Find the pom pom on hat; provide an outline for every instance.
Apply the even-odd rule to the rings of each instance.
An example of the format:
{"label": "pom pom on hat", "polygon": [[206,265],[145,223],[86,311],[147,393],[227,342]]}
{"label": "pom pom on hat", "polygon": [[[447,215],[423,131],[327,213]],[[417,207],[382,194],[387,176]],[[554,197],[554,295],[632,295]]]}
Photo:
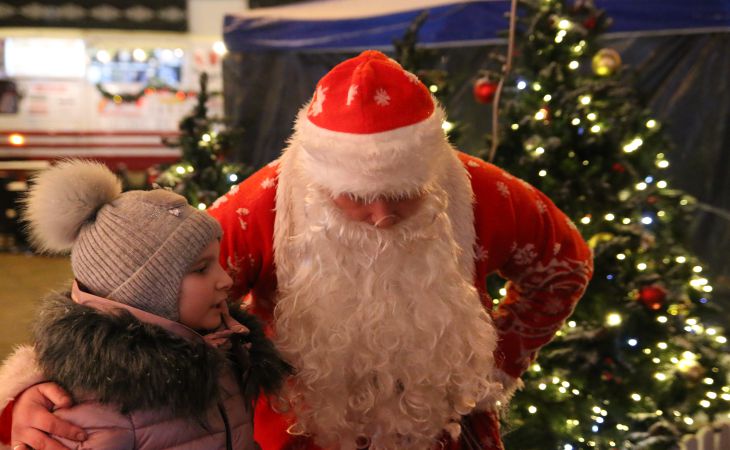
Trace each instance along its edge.
{"label": "pom pom on hat", "polygon": [[40,252],[61,253],[71,249],[83,224],[92,219],[99,209],[119,196],[122,191],[121,181],[103,164],[82,160],[66,160],[43,172],[35,178],[30,190],[23,202],[25,206],[24,220],[28,225],[31,241]]}

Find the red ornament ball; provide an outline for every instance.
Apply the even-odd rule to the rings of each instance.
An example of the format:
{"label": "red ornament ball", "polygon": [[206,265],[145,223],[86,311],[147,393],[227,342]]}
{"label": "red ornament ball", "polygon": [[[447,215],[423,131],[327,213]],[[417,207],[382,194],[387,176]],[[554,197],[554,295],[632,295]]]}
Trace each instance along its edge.
{"label": "red ornament ball", "polygon": [[476,101],[480,103],[487,104],[492,102],[494,98],[495,94],[497,90],[498,84],[486,78],[479,78],[475,83],[473,89],[473,94]]}
{"label": "red ornament ball", "polygon": [[662,308],[667,296],[667,291],[664,287],[657,285],[649,285],[641,288],[638,294],[638,300],[642,302],[647,308],[656,311]]}
{"label": "red ornament ball", "polygon": [[612,165],[612,169],[614,172],[623,173],[626,171],[626,168],[620,163],[617,162]]}
{"label": "red ornament ball", "polygon": [[597,24],[597,20],[595,16],[591,16],[586,19],[583,23],[584,27],[589,30],[591,30],[595,28]]}

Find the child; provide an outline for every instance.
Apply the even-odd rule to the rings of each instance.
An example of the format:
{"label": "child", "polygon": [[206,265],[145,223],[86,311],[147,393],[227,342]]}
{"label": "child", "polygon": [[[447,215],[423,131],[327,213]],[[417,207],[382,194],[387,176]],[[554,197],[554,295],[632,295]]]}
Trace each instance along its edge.
{"label": "child", "polygon": [[[58,412],[59,416],[86,429],[89,437],[79,448],[108,449],[164,449],[168,448],[253,450],[259,447],[253,440],[252,403],[261,388],[267,393],[275,392],[292,368],[280,358],[255,318],[237,308],[228,309],[226,298],[232,281],[218,262],[219,240],[222,233],[217,220],[187,204],[185,198],[166,190],[121,192],[120,182],[105,166],[93,162],[67,160],[39,175],[27,199],[27,218],[33,242],[42,250],[53,252],[71,251],[71,262],[75,280],[70,292],[50,295],[35,322],[35,348],[18,351],[3,368],[0,386],[12,386],[13,374],[39,367],[41,378],[59,383],[74,397],[75,406]],[[74,448],[78,443],[58,438],[64,445]]]}

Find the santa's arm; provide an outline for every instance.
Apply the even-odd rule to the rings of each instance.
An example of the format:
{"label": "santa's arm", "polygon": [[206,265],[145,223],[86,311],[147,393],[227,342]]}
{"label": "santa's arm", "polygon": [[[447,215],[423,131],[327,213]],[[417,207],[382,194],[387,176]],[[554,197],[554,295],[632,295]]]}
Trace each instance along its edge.
{"label": "santa's arm", "polygon": [[0,415],[0,443],[9,445],[11,436],[13,406],[15,398],[30,387],[45,380],[41,371],[37,366],[34,349],[30,346],[19,346],[3,363],[0,369],[0,409],[2,412]]}
{"label": "santa's arm", "polygon": [[593,271],[592,254],[576,227],[544,194],[525,182],[492,165],[472,159],[468,164],[476,199],[475,218],[477,225],[490,232],[482,232],[477,228],[479,238],[477,252],[483,252],[486,260],[486,273],[497,271],[508,281],[506,287],[507,293],[493,313],[494,322],[500,338],[495,356],[500,371],[499,375],[507,391],[507,398],[521,382],[519,378],[535,359],[540,348],[549,342],[570,315],[585,290]]}

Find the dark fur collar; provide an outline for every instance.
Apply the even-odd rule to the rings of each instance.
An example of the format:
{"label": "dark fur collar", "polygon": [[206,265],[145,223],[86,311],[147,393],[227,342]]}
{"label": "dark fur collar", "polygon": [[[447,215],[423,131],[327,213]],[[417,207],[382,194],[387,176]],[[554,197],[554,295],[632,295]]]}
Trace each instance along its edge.
{"label": "dark fur collar", "polygon": [[[36,350],[40,367],[46,376],[57,382],[79,399],[92,399],[107,404],[115,404],[124,412],[140,409],[166,408],[181,416],[198,416],[219,398],[218,377],[227,359],[223,353],[207,345],[203,341],[193,342],[172,334],[159,326],[143,323],[124,310],[114,314],[105,313],[74,303],[69,293],[49,295],[43,304],[35,326]],[[245,374],[240,381],[245,393],[255,396],[260,387],[270,393],[280,387],[284,376],[291,373],[291,367],[283,361],[263,333],[262,327],[253,316],[239,311],[232,315],[252,331],[244,340],[253,343],[250,351],[238,351],[245,356],[234,359],[240,364],[246,364],[235,372]]]}

